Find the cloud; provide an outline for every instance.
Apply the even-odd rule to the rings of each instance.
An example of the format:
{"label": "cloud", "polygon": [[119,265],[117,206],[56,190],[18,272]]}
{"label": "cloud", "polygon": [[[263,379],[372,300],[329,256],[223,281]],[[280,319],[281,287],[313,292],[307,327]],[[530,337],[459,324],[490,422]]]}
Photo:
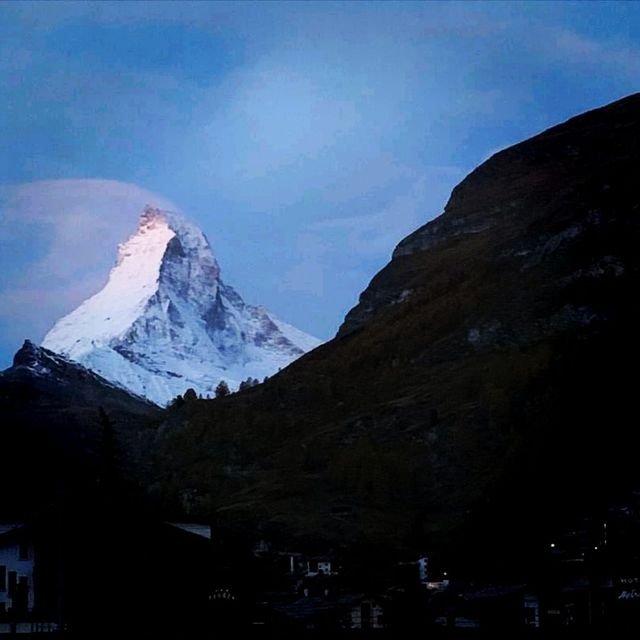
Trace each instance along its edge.
{"label": "cloud", "polygon": [[[443,108],[437,79],[432,79],[429,69],[446,66],[426,39],[414,47],[402,38],[394,38],[398,24],[390,31],[383,22],[369,21],[361,39],[346,38],[347,27],[356,28],[357,20],[354,15],[333,16],[337,24],[327,24],[327,16],[287,35],[277,46],[268,49],[211,86],[209,96],[200,103],[194,120],[203,123],[192,136],[182,141],[180,155],[190,153],[201,182],[215,185],[229,200],[245,205],[260,202],[265,209],[332,199],[335,203],[337,192],[353,196],[356,181],[363,190],[384,188],[397,179],[397,171],[413,164],[415,155],[429,136],[429,116]],[[461,104],[455,108],[461,113],[470,109]],[[481,101],[474,99],[474,112]],[[308,38],[300,40],[302,31]]]}
{"label": "cloud", "polygon": [[99,24],[129,25],[154,20],[173,23],[202,25],[216,16],[224,15],[223,6],[213,7],[208,3],[189,1],[180,2],[150,1],[142,3],[137,0],[124,0],[114,5],[100,1],[66,2],[42,3],[37,0],[25,0],[16,3],[12,0],[1,0],[0,9],[23,25],[36,30],[46,30],[76,21],[87,21]]}
{"label": "cloud", "polygon": [[286,292],[297,292],[320,298],[326,293],[325,287],[327,275],[331,279],[327,257],[332,249],[331,244],[324,238],[314,232],[302,232],[297,239],[297,254],[303,258],[288,268],[282,276],[276,283],[278,290]]}
{"label": "cloud", "polygon": [[0,321],[13,338],[28,336],[39,341],[45,332],[59,318],[95,292],[105,283],[110,266],[114,264],[116,246],[134,231],[139,214],[145,204],[176,210],[175,205],[163,198],[135,185],[109,180],[59,180],[36,182],[1,188],[0,196],[0,267],[4,275],[0,289]]}
{"label": "cloud", "polygon": [[554,27],[548,28],[544,41],[545,51],[558,59],[575,65],[588,66],[608,67],[613,73],[625,75],[637,79],[640,75],[640,48],[605,39],[597,40],[566,28]]}
{"label": "cloud", "polygon": [[322,221],[312,225],[312,229],[321,233],[327,231],[334,232],[339,231],[346,240],[350,253],[363,257],[379,256],[391,251],[399,240],[424,222],[427,214],[424,209],[426,200],[427,182],[426,178],[419,178],[408,189],[380,210],[359,215]]}
{"label": "cloud", "polygon": [[97,290],[95,274],[87,274],[84,278],[64,286],[49,286],[46,278],[42,279],[41,286],[34,282],[23,288],[9,288],[0,290],[0,328],[3,346],[8,343],[14,345],[14,350],[25,338],[39,342],[56,320],[65,314],[78,303],[69,301],[81,301]]}
{"label": "cloud", "polygon": [[387,261],[394,247],[401,239],[434,216],[433,206],[440,194],[431,194],[430,187],[435,184],[437,176],[459,177],[461,169],[454,167],[431,168],[429,173],[416,178],[381,208],[370,210],[362,203],[363,210],[360,214],[321,220],[311,224],[298,236],[298,253],[302,258],[288,269],[277,285],[281,291],[301,291],[321,298],[332,287],[339,269],[342,278],[353,280],[354,286],[363,286],[369,270],[362,265],[375,264],[377,269]]}
{"label": "cloud", "polygon": [[635,42],[622,40],[620,31],[615,38],[605,31],[596,38],[581,32],[570,24],[564,25],[540,22],[526,25],[522,20],[515,20],[511,26],[521,32],[521,38],[518,44],[521,54],[528,54],[538,67],[542,68],[541,62],[551,63],[559,72],[568,75],[578,69],[593,73],[602,74],[606,72],[610,77],[625,80],[637,80],[640,75],[640,49]]}
{"label": "cloud", "polygon": [[398,241],[441,211],[435,208],[442,203],[441,193],[443,180],[450,181],[461,177],[461,168],[452,166],[445,167],[431,167],[424,170],[421,175],[413,176],[397,192],[395,196],[378,209],[367,207],[365,201],[359,205],[365,210],[355,215],[328,219],[314,223],[309,229],[320,233],[329,232],[333,235],[336,231],[346,240],[350,253],[364,258],[389,255]]}

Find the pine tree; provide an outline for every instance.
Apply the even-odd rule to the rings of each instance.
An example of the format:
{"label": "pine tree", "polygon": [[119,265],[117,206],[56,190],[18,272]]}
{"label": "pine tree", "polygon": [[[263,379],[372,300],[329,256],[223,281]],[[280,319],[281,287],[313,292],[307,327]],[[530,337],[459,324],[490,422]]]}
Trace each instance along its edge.
{"label": "pine tree", "polygon": [[215,389],[215,398],[221,398],[227,396],[231,393],[228,385],[225,380],[221,380],[218,384]]}
{"label": "pine tree", "polygon": [[177,395],[168,405],[169,408],[180,407],[184,404],[184,400],[182,396],[183,395]]}
{"label": "pine tree", "polygon": [[185,392],[183,398],[185,402],[189,402],[197,400],[197,395],[194,389],[192,388],[188,388]]}

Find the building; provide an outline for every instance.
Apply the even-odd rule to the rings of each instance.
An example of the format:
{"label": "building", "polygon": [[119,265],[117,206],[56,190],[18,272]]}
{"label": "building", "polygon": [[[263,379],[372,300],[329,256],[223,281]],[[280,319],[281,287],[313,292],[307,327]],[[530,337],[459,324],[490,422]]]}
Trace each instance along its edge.
{"label": "building", "polygon": [[[47,611],[46,595],[43,590],[46,580],[44,567],[39,563],[34,543],[34,533],[32,527],[24,524],[0,524],[0,634],[44,633],[58,631],[58,625]],[[43,579],[38,583],[39,578]]]}
{"label": "building", "polygon": [[351,631],[355,632],[381,630],[385,628],[384,619],[384,613],[381,603],[377,600],[361,594],[341,593],[341,594],[322,596],[307,596],[270,604],[275,614],[272,630],[294,632],[308,632],[335,633]]}

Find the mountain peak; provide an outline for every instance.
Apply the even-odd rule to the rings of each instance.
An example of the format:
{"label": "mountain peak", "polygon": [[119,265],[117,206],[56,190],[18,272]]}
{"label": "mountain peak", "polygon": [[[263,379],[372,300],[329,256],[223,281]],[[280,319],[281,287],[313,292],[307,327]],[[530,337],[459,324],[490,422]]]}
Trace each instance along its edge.
{"label": "mountain peak", "polygon": [[34,343],[29,340],[25,340],[21,348],[15,353],[13,360],[13,367],[22,366],[28,366],[36,360],[37,352],[39,349]]}
{"label": "mountain peak", "polygon": [[55,353],[43,347],[38,346],[29,340],[25,340],[21,348],[15,354],[13,360],[13,369],[26,369],[36,374],[49,373],[56,371],[69,366],[84,368],[77,364],[73,363],[65,357]]}
{"label": "mountain peak", "polygon": [[161,209],[147,204],[143,209],[140,218],[140,226],[147,223],[158,219],[162,219],[166,220],[169,214],[175,214],[175,212],[170,212],[170,211]]}
{"label": "mountain peak", "polygon": [[175,232],[190,233],[197,235],[204,235],[196,226],[189,222],[185,216],[179,212],[160,208],[149,205],[145,205],[140,215],[138,226],[136,233],[142,234],[160,227],[167,227],[171,229]]}
{"label": "mountain peak", "polygon": [[144,208],[140,216],[139,224],[139,228],[151,225],[158,221],[167,221],[167,219],[169,212],[147,204]]}
{"label": "mountain peak", "polygon": [[247,305],[235,291],[221,280],[219,266],[202,231],[179,213],[146,206],[142,212],[136,232],[119,247],[117,263],[111,271],[105,287],[56,324],[45,337],[42,345],[74,359],[133,392],[162,405],[191,386],[204,395],[211,392],[219,380],[224,379],[233,386],[250,376],[260,378],[273,373],[320,342],[276,319],[263,308]]}

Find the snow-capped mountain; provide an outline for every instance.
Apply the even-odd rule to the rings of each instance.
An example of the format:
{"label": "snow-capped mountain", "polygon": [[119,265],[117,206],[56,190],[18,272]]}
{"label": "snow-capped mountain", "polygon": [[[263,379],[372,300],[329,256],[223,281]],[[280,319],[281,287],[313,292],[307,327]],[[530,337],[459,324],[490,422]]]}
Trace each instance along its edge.
{"label": "snow-capped mountain", "polygon": [[210,395],[220,380],[225,380],[232,388],[248,377],[261,379],[272,374],[321,342],[275,317],[262,307],[246,304],[235,290],[221,281],[219,266],[202,231],[176,213],[146,207],[141,216],[137,230],[119,249],[118,259],[104,288],[57,322],[44,338],[43,347],[67,356],[122,387],[162,405],[191,387],[199,394]]}

